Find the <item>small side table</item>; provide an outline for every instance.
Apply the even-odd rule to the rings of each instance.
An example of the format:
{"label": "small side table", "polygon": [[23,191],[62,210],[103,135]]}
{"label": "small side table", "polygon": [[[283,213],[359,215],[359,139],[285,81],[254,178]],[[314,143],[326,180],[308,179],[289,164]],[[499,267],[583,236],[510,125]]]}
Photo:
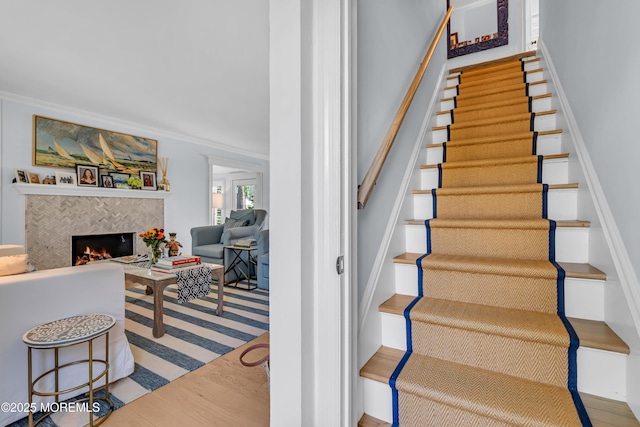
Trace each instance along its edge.
{"label": "small side table", "polygon": [[[252,270],[257,273],[257,246],[247,247],[230,245],[224,247],[226,258],[226,251],[229,250],[233,256],[229,266],[224,272],[223,278],[228,273],[232,271],[237,275],[235,282],[224,283],[227,284],[235,283],[235,288],[243,277],[247,280],[247,290],[250,291],[257,288],[257,279],[255,284],[252,288],[251,284]],[[245,251],[247,254],[247,259],[242,258]],[[242,266],[246,267],[247,273],[243,270]],[[252,255],[252,252],[256,252],[256,255]]]}
{"label": "small side table", "polygon": [[[93,410],[93,400],[104,400],[109,406],[109,410],[100,420],[94,423],[94,417],[92,413],[89,414],[89,426],[99,426],[112,412],[114,407],[109,394],[109,331],[115,324],[115,318],[109,315],[101,314],[88,314],[61,319],[34,327],[23,335],[23,341],[28,347],[28,388],[29,408],[32,409],[33,396],[55,396],[55,400],[59,403],[59,396],[89,386],[88,397],[79,400],[76,402],[89,401],[89,411]],[[88,370],[89,374],[87,382],[65,390],[59,390],[59,373],[63,368],[82,363],[88,363]],[[54,368],[45,372],[33,380],[32,365],[32,349],[54,349]],[[60,348],[79,344],[88,341],[88,359],[71,362],[59,366],[58,352]],[[93,340],[104,335],[106,340],[105,351],[105,360],[93,359]],[[36,384],[42,379],[52,373],[55,375],[55,390],[47,392],[36,390]],[[94,397],[94,383],[104,376],[105,378],[105,398]],[[33,413],[30,409],[28,417],[28,427],[34,426],[53,413],[48,412],[33,424]],[[93,362],[104,364],[104,370],[94,377]]]}

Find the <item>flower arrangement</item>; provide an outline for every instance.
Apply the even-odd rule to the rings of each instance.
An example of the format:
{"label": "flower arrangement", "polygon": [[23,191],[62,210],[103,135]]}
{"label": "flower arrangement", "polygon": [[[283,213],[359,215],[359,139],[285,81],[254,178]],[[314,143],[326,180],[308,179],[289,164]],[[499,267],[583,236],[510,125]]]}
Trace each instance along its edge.
{"label": "flower arrangement", "polygon": [[127,182],[128,185],[133,189],[138,189],[142,187],[142,180],[138,177],[130,177]]}
{"label": "flower arrangement", "polygon": [[164,229],[152,228],[139,235],[145,243],[150,249],[150,260],[153,265],[160,258],[162,254],[162,250],[160,246],[167,243],[164,233]]}

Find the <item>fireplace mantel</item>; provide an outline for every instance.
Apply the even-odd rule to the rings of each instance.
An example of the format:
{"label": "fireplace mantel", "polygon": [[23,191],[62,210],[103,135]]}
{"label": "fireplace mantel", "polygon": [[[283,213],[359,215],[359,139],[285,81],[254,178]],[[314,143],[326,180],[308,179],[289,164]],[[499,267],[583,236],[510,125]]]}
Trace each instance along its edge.
{"label": "fireplace mantel", "polygon": [[58,185],[36,184],[19,184],[15,183],[11,185],[19,194],[26,195],[56,195],[63,196],[108,197],[131,198],[166,199],[173,193],[162,191],[134,190],[130,189],[102,188]]}

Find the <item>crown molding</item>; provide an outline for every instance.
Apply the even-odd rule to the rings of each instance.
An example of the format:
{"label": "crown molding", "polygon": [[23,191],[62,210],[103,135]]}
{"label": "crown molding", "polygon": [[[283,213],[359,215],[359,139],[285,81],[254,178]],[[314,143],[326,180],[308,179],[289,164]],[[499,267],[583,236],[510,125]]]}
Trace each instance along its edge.
{"label": "crown molding", "polygon": [[71,114],[91,120],[107,121],[125,127],[132,128],[142,131],[142,133],[152,133],[156,135],[211,148],[226,152],[262,160],[269,160],[269,155],[249,152],[227,144],[216,141],[204,139],[177,133],[132,122],[71,107],[55,103],[8,92],[0,91],[0,100],[5,100],[17,102],[35,107],[59,110]]}

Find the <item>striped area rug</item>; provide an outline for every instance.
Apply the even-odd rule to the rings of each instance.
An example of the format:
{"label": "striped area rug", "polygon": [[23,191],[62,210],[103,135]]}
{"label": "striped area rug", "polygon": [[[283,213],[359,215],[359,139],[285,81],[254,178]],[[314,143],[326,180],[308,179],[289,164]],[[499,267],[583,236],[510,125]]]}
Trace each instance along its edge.
{"label": "striped area rug", "polygon": [[[217,303],[217,286],[214,282],[210,295],[182,304],[178,304],[178,291],[175,285],[167,287],[164,293],[164,313],[165,335],[157,339],[152,337],[153,319],[153,295],[146,295],[144,287],[138,286],[125,290],[125,330],[135,361],[135,370],[130,376],[119,380],[110,386],[111,398],[116,409],[196,369],[268,331],[269,327],[269,292],[258,288],[251,291],[230,287],[225,288],[224,314],[220,317],[215,314]],[[87,421],[86,414],[55,414],[38,425],[53,427],[82,427]],[[26,417],[10,425],[16,427],[28,426]]]}

